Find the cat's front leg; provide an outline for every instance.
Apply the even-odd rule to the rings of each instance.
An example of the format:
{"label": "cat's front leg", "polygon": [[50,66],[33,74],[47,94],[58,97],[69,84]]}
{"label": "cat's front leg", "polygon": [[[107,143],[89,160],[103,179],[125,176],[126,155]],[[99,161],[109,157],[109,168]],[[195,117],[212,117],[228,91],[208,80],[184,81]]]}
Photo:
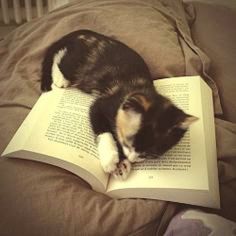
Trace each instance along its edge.
{"label": "cat's front leg", "polygon": [[98,150],[100,158],[100,162],[103,169],[106,173],[111,173],[116,179],[123,180],[127,179],[131,170],[131,164],[129,160],[127,159],[120,160],[120,156],[116,142],[113,137],[114,136],[110,133],[109,132],[105,133],[99,134],[97,138]]}
{"label": "cat's front leg", "polygon": [[103,168],[106,173],[112,173],[117,167],[118,162],[119,164],[119,152],[116,141],[115,140],[111,132],[111,126],[109,122],[109,121],[104,114],[104,106],[102,98],[95,101],[95,103],[91,106],[90,111],[90,119],[93,130],[97,138],[96,138],[99,156],[102,168]]}
{"label": "cat's front leg", "polygon": [[131,164],[129,160],[128,159],[124,159],[120,161],[117,145],[111,133],[107,132],[108,133],[103,133],[99,135],[98,134],[97,141],[98,149],[100,160],[101,165],[103,169],[106,173],[111,173],[116,179],[120,180],[124,180],[128,177],[131,170]]}
{"label": "cat's front leg", "polygon": [[112,173],[117,169],[117,165],[119,162],[119,154],[117,146],[115,141],[111,133],[107,132],[100,134],[97,136],[98,154],[99,152],[100,162],[103,169],[106,173]]}

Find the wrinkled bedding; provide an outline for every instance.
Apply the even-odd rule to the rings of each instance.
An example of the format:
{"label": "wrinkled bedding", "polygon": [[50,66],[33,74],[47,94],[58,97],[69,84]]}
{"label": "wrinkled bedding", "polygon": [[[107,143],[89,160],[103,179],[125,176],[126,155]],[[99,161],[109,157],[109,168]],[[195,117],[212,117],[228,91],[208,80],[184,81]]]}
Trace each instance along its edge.
{"label": "wrinkled bedding", "polygon": [[[211,87],[214,93],[214,104],[216,116],[223,113],[219,93],[220,89],[208,73],[210,60],[207,56],[194,42],[191,36],[190,18],[194,16],[193,11],[184,7],[181,1],[160,1],[150,0],[146,1],[136,0],[125,1],[119,0],[80,0],[41,18],[21,26],[0,42],[0,152],[2,152],[40,95],[40,73],[41,64],[45,51],[50,44],[65,34],[78,29],[90,29],[121,40],[139,53],[147,63],[154,79],[175,76],[200,74]],[[102,194],[93,191],[87,183],[78,177],[60,168],[32,161],[8,159],[0,157],[0,235],[129,235],[162,235],[173,215],[186,206],[180,204],[155,200],[133,199],[114,200]],[[236,219],[236,124],[216,118],[216,127],[221,199],[221,210],[208,210],[235,221]]]}

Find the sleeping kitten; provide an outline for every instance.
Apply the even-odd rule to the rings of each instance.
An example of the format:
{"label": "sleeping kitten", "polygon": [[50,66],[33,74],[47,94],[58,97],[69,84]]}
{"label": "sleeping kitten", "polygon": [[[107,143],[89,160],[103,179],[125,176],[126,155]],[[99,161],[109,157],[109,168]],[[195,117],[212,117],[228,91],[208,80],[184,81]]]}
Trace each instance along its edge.
{"label": "sleeping kitten", "polygon": [[169,100],[158,93],[154,88],[150,73],[147,66],[142,58],[132,49],[118,41],[97,33],[87,30],[80,30],[71,33],[65,36],[50,46],[47,51],[42,66],[42,80],[41,87],[42,91],[46,91],[51,90],[52,83],[61,88],[65,88],[71,86],[76,87],[84,92],[99,95],[90,109],[90,119],[92,127],[96,137],[101,164],[105,172],[111,173],[116,177],[122,179],[126,179],[130,171],[132,162],[142,161],[146,158],[161,155],[175,145],[181,139],[191,123],[197,119],[185,113],[174,105]]}

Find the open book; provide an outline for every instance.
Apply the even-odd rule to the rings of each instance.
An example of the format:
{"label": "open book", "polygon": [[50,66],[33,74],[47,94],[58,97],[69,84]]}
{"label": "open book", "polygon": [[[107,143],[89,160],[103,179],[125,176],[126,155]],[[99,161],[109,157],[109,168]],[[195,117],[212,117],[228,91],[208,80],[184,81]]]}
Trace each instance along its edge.
{"label": "open book", "polygon": [[158,80],[154,82],[160,93],[172,99],[174,103],[188,113],[199,118],[191,127],[179,144],[178,144],[159,159],[151,159],[141,163],[135,163],[127,180],[119,181],[105,173],[101,167],[93,134],[89,121],[89,107],[94,98],[75,89],[55,89],[42,95],[16,133],[2,155],[9,157],[28,159],[48,163],[65,169],[79,176],[88,182],[94,190],[105,193],[110,196],[118,198],[145,198],[165,200],[209,207],[216,208],[220,206],[216,151],[214,119],[213,110],[212,93],[207,84],[198,76],[189,76]]}

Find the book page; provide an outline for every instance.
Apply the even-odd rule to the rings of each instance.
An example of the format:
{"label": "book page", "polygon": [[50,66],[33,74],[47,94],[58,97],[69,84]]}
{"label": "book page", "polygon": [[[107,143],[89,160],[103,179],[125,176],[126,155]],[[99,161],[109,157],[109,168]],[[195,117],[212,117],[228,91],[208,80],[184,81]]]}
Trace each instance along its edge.
{"label": "book page", "polygon": [[213,202],[220,207],[220,202],[219,181],[218,174],[217,157],[216,146],[215,125],[213,103],[213,97],[207,97],[206,94],[210,93],[210,88],[205,84],[207,83],[201,83],[201,86],[202,98],[204,102],[203,111],[204,126],[205,134],[206,145],[207,165],[208,169],[209,189],[210,193],[211,191],[212,202]]}
{"label": "book page", "polygon": [[[205,139],[204,131],[202,105],[200,83],[200,77],[177,77],[179,78],[164,79],[155,81],[155,85],[160,93],[170,98],[175,104],[186,112],[199,118],[199,120],[192,124],[190,128],[181,141],[174,147],[158,159],[150,159],[140,163],[136,163],[133,165],[131,173],[127,180],[123,182],[113,179],[110,180],[108,191],[112,191],[120,189],[131,188],[129,189],[140,188],[186,189],[201,190],[208,190],[209,186],[208,184],[207,163]],[[209,94],[205,96],[211,96],[210,92]]]}
{"label": "book page", "polygon": [[[108,177],[104,172],[101,167],[95,142],[89,119],[89,107],[93,101],[93,97],[74,89],[60,89],[56,88],[52,91],[42,94],[35,107],[41,109],[37,113],[38,118],[34,118],[34,123],[31,129],[32,131],[21,149],[31,152],[31,158],[32,157],[39,158],[32,154],[33,153],[38,153],[42,155],[40,161],[42,161],[59,166],[73,172],[88,181],[92,185],[91,181],[96,178],[101,182],[103,186],[103,190],[106,188]],[[90,173],[90,175],[86,176],[86,171]],[[90,178],[92,174],[95,178]]]}
{"label": "book page", "polygon": [[58,101],[55,107],[55,110],[50,118],[48,126],[44,134],[48,141],[55,143],[63,144],[66,146],[79,150],[78,155],[79,158],[84,158],[85,155],[94,158],[98,159],[98,155],[96,146],[90,124],[89,119],[88,112],[89,112],[88,108],[90,107],[92,101],[91,97],[79,92],[75,90],[65,90],[62,97]]}
{"label": "book page", "polygon": [[1,155],[2,156],[4,156],[8,154],[8,153],[12,153],[18,151],[18,150],[22,150],[24,146],[30,135],[30,132],[29,132],[34,126],[40,113],[42,104],[40,104],[37,102],[38,104],[37,109],[33,108],[29,113],[23,122],[14,135],[10,142],[5,149]]}

